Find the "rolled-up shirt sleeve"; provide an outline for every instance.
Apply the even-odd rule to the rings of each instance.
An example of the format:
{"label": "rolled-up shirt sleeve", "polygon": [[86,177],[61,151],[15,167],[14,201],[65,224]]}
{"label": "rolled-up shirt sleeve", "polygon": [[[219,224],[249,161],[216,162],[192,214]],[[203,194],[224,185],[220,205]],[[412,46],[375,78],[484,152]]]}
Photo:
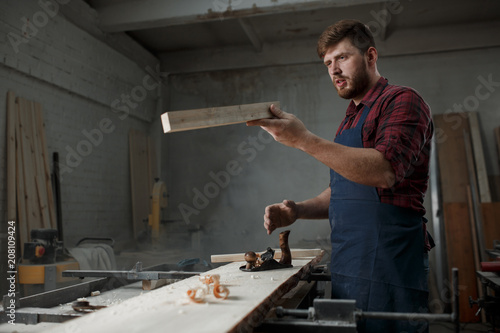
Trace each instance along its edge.
{"label": "rolled-up shirt sleeve", "polygon": [[375,139],[375,149],[381,152],[390,163],[394,171],[396,179],[396,184],[400,183],[412,169],[412,165],[418,163],[420,155],[426,143],[432,136],[432,121],[429,107],[417,93],[409,87],[392,96],[390,100],[386,101],[387,105],[380,116]]}

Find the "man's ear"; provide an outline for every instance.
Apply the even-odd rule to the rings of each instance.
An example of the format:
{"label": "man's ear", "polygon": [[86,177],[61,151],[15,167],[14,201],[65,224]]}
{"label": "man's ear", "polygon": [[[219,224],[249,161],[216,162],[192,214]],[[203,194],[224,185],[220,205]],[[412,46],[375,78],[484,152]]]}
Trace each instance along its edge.
{"label": "man's ear", "polygon": [[365,52],[366,59],[369,65],[375,65],[378,59],[378,52],[375,47],[371,47]]}

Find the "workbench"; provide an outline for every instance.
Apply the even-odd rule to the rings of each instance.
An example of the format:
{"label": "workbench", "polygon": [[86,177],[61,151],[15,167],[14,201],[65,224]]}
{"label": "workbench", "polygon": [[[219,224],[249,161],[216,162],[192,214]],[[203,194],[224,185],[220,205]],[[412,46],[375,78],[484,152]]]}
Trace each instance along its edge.
{"label": "workbench", "polygon": [[201,285],[199,276],[194,276],[149,292],[67,322],[50,329],[46,333],[71,332],[109,332],[113,331],[134,332],[208,332],[250,332],[258,325],[263,322],[269,311],[280,298],[296,286],[302,278],[308,274],[314,265],[321,261],[321,255],[307,260],[292,260],[293,268],[254,272],[244,272],[239,269],[245,262],[234,262],[203,273],[202,275],[220,274],[220,283],[228,288],[230,293],[228,299],[217,299],[212,295],[208,295],[203,303],[195,303],[187,297],[187,290]]}
{"label": "workbench", "polygon": [[[482,284],[483,284],[484,288],[488,287],[496,291],[496,292],[500,292],[500,275],[496,274],[493,272],[487,272],[477,271],[476,274],[480,279]],[[485,290],[485,295],[486,293],[486,288]]]}
{"label": "workbench", "polygon": [[483,298],[476,301],[470,300],[470,304],[477,303],[484,312],[487,319],[493,326],[493,330],[500,327],[500,275],[495,272],[490,272],[476,271],[476,274],[480,281],[482,286]]}

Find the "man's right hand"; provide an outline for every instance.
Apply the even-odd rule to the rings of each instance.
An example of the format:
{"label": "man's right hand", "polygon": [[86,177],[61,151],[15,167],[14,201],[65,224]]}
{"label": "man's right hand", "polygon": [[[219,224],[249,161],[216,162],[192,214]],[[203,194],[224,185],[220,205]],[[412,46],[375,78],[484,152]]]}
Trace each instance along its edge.
{"label": "man's right hand", "polygon": [[288,226],[292,224],[297,220],[298,216],[298,208],[297,204],[293,201],[289,200],[284,200],[282,203],[270,205],[265,208],[264,225],[269,235],[277,228],[284,227]]}

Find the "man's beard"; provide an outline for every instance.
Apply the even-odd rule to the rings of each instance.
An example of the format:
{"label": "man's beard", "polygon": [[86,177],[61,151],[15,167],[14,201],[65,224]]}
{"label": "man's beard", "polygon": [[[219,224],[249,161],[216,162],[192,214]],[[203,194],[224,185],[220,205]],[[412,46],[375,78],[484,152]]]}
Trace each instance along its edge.
{"label": "man's beard", "polygon": [[[338,88],[336,85],[335,87],[340,97],[346,99],[352,99],[357,97],[366,92],[366,90],[369,85],[369,77],[367,69],[365,64],[360,70],[353,74],[351,80],[349,88]],[[344,77],[335,77],[334,82],[335,86],[335,79],[348,79]]]}

